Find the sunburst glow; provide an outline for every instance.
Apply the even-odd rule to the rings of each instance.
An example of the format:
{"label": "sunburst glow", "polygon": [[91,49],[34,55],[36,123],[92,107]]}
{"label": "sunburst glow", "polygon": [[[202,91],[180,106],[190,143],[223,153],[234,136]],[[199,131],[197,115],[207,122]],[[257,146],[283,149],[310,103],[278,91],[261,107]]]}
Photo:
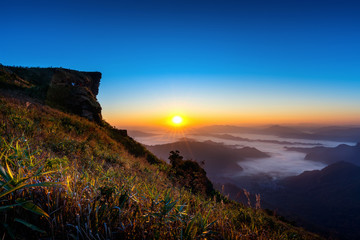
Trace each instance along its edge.
{"label": "sunburst glow", "polygon": [[178,125],[180,125],[183,121],[182,117],[177,115],[178,116],[174,116],[172,119],[173,124]]}

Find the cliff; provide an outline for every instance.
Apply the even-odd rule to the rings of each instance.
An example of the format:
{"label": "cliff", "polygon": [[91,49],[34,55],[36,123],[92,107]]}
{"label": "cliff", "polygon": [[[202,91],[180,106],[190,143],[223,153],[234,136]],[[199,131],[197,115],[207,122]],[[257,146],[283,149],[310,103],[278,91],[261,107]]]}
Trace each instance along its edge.
{"label": "cliff", "polygon": [[[244,239],[301,239],[306,240],[322,238],[280,221],[276,216],[271,216],[261,209],[253,209],[229,200],[218,192],[212,191],[210,183],[200,165],[192,161],[176,161],[176,165],[170,165],[160,160],[139,143],[127,136],[126,131],[113,128],[103,120],[101,125],[76,115],[66,113],[44,105],[44,103],[95,120],[101,119],[100,108],[96,99],[97,90],[99,86],[100,73],[87,73],[64,69],[44,68],[17,68],[0,66],[0,182],[4,183],[0,187],[0,236],[4,239],[67,239],[73,237],[80,239]],[[215,143],[208,143],[212,149]]]}
{"label": "cliff", "polygon": [[16,90],[19,90],[36,98],[46,105],[57,108],[66,112],[72,113],[99,123],[102,122],[101,107],[96,97],[98,93],[100,84],[101,74],[100,72],[84,72],[60,68],[34,68],[14,67],[4,66],[0,65],[0,86]]}

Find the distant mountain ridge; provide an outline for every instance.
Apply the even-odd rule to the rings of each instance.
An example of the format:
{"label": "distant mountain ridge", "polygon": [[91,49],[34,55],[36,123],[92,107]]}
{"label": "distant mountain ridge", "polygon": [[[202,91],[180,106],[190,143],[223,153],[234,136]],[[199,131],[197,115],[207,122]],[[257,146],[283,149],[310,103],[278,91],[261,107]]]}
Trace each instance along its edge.
{"label": "distant mountain ridge", "polygon": [[311,140],[324,140],[346,142],[360,142],[360,127],[329,127],[311,128],[311,130],[306,131],[299,127],[290,127],[277,125],[273,125],[269,127],[246,127],[227,125],[211,125],[213,126],[208,126],[197,129],[195,133],[213,133],[240,133],[259,134],[272,135],[284,138],[306,139]]}
{"label": "distant mountain ridge", "polygon": [[332,147],[323,147],[303,148],[299,148],[287,147],[287,150],[297,151],[306,153],[305,160],[319,161],[327,164],[331,164],[343,161],[352,163],[356,165],[360,166],[360,142],[355,146],[350,146],[345,144],[341,144],[336,147],[330,148]]}
{"label": "distant mountain ridge", "polygon": [[307,171],[297,176],[289,177],[282,180],[277,183],[282,187],[275,191],[270,191],[264,195],[267,201],[278,209],[279,213],[288,216],[299,216],[304,224],[311,227],[318,226],[317,229],[329,232],[334,236],[343,239],[360,239],[360,230],[358,227],[360,223],[360,167],[347,162],[337,162],[321,170]]}
{"label": "distant mountain ridge", "polygon": [[319,143],[311,143],[297,142],[283,141],[275,140],[257,139],[253,139],[241,137],[234,136],[230,134],[220,134],[204,133],[200,133],[198,134],[194,134],[197,135],[215,137],[221,139],[231,140],[236,141],[257,142],[270,143],[284,145],[308,145],[312,146],[317,145],[322,145]]}
{"label": "distant mountain ridge", "polygon": [[129,136],[134,137],[149,137],[158,135],[160,134],[146,132],[137,130],[128,130],[128,132]]}

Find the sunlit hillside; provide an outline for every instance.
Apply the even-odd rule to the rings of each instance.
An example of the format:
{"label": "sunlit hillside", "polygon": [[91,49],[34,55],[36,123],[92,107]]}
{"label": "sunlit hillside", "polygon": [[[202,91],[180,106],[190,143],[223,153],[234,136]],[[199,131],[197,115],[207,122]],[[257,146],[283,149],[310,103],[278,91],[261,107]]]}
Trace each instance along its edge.
{"label": "sunlit hillside", "polygon": [[251,207],[230,201],[223,195],[213,189],[202,168],[196,162],[183,160],[177,152],[172,152],[172,164],[168,164],[160,160],[133,139],[127,136],[126,131],[115,129],[105,122],[95,122],[71,113],[66,113],[67,109],[59,110],[48,106],[44,100],[33,95],[32,87],[37,86],[14,84],[14,78],[24,83],[29,82],[15,74],[10,75],[2,74],[0,79],[7,84],[1,84],[0,94],[0,239],[320,239],[320,237],[284,222],[274,213],[260,209],[261,202],[250,202]]}

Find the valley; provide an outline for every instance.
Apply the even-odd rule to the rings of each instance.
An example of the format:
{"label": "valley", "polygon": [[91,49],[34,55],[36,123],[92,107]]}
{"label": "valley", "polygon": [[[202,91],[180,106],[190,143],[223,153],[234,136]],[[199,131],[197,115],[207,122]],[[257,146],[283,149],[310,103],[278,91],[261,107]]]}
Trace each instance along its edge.
{"label": "valley", "polygon": [[[134,137],[140,142],[146,144],[147,148],[160,158],[166,161],[168,156],[168,152],[176,149],[188,159],[192,159],[201,163],[218,190],[223,191],[233,199],[247,204],[248,200],[244,195],[243,188],[255,195],[261,194],[262,206],[285,216],[298,224],[331,237],[340,237],[344,239],[352,239],[360,233],[354,230],[356,225],[360,223],[360,219],[356,215],[350,214],[351,209],[356,209],[360,201],[357,185],[360,179],[355,166],[360,164],[360,157],[359,144],[353,141],[355,136],[349,136],[350,130],[346,128],[327,128],[326,136],[342,135],[342,138],[327,137],[322,138],[308,136],[304,138],[301,130],[295,128],[275,126],[264,129],[265,134],[261,134],[259,128],[242,128],[229,126],[223,127],[214,126],[177,134],[169,134],[158,132],[157,137],[145,136]],[[335,139],[342,139],[345,141],[335,141]],[[325,219],[333,219],[329,222]],[[337,196],[331,197],[332,193]],[[203,132],[205,128],[208,132]]]}

